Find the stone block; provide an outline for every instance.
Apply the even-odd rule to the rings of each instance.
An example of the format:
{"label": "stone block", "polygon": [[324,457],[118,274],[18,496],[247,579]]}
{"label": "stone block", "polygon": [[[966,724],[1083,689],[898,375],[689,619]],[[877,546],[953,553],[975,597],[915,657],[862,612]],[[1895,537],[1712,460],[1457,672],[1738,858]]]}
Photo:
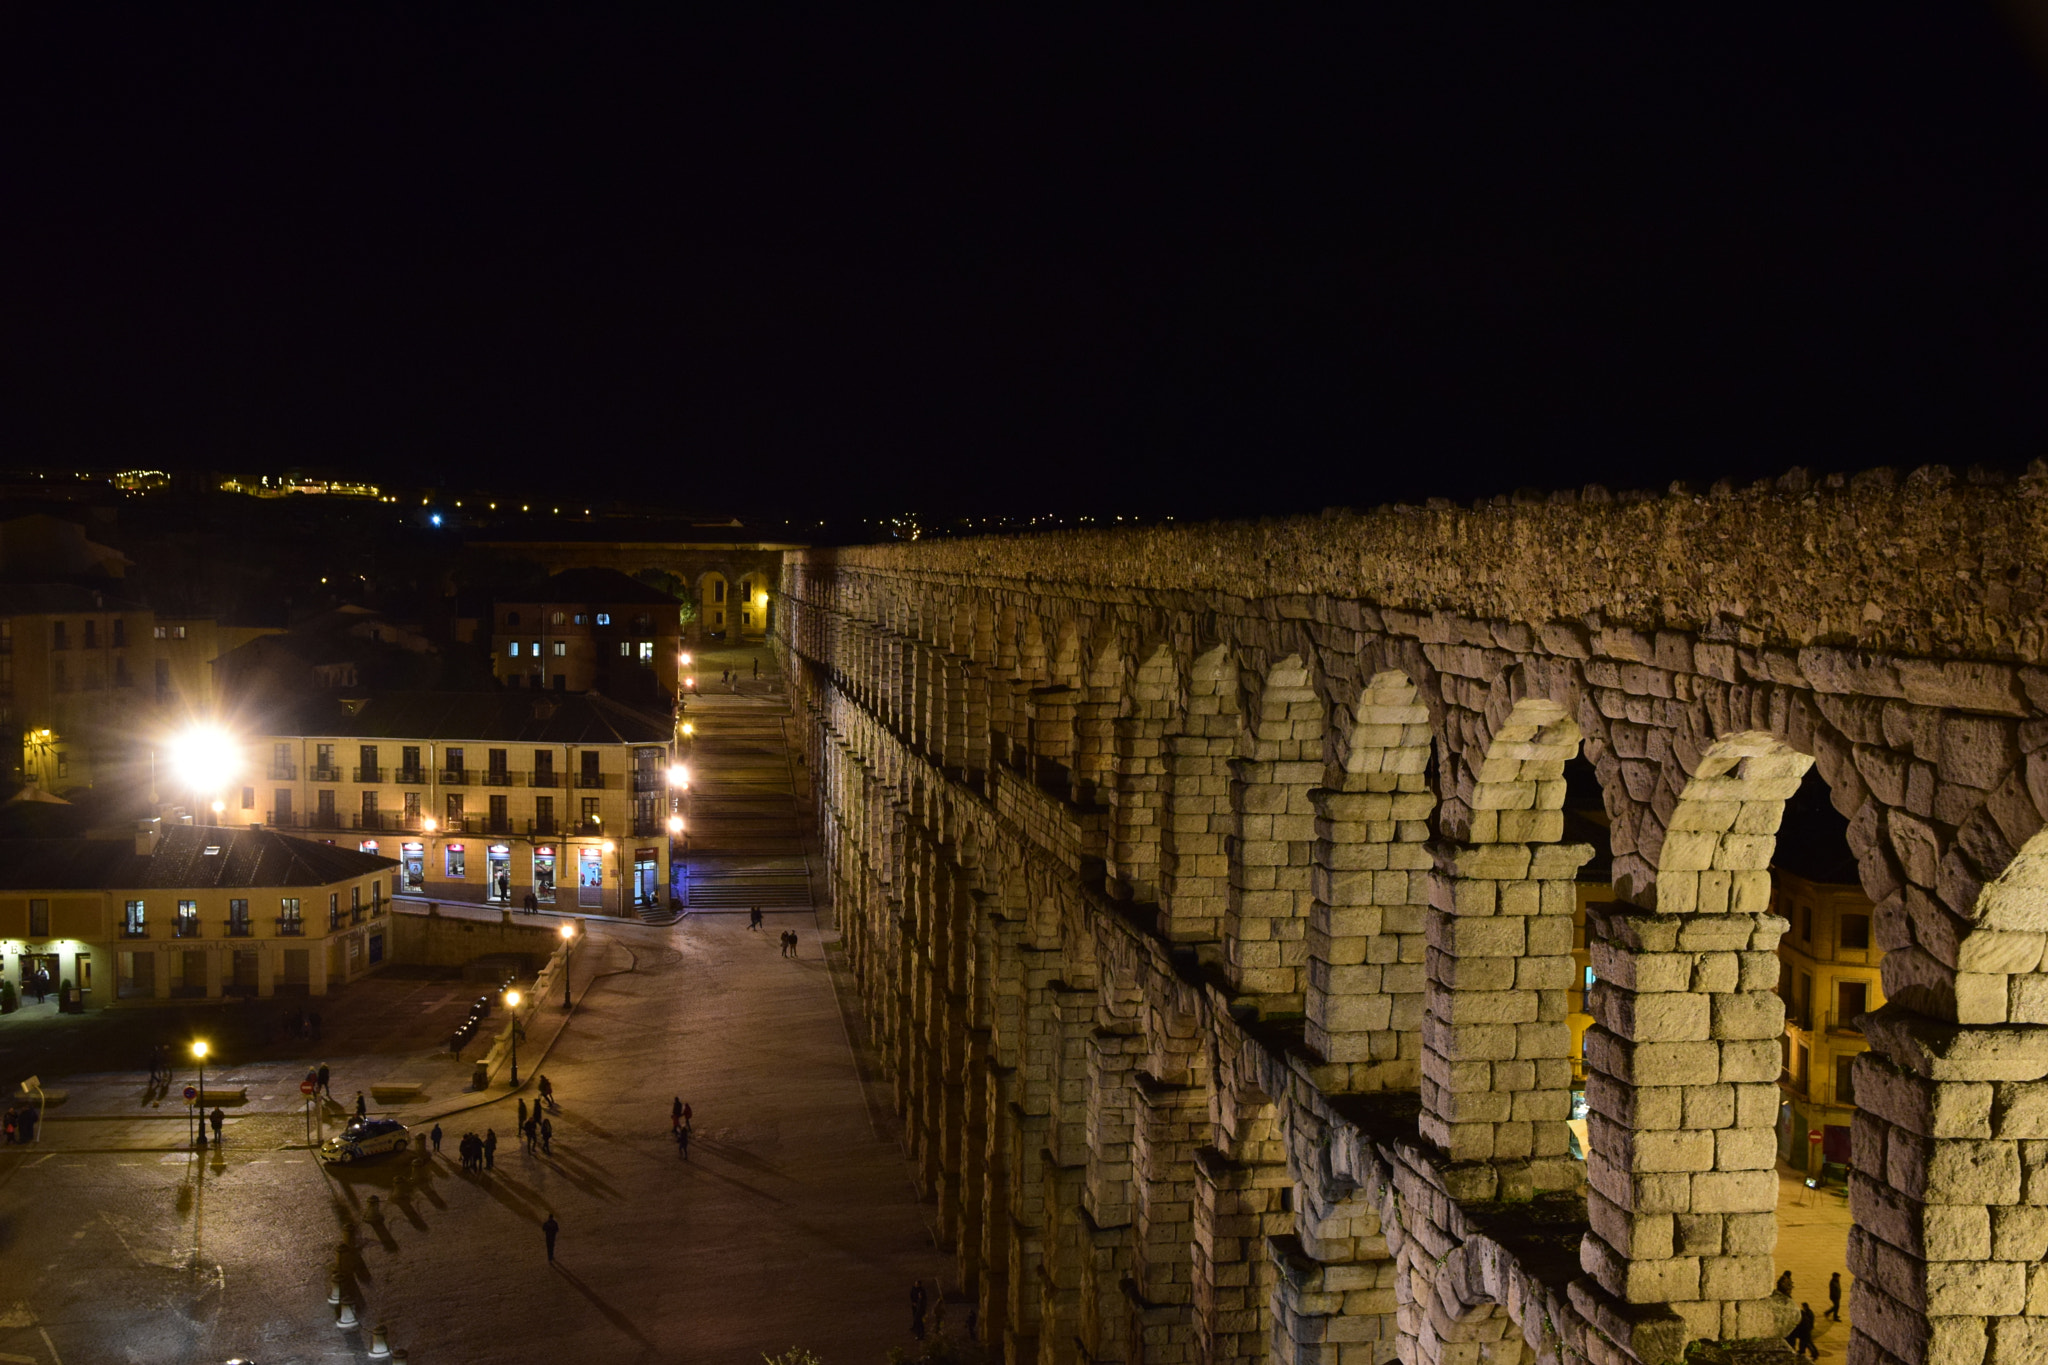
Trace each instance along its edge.
{"label": "stone block", "polygon": [[1696,996],[1691,998],[1711,1000],[1711,1025],[1713,1038],[1725,1040],[1777,1039],[1784,1031],[1785,1013],[1783,1001],[1773,992],[1719,993],[1710,997]]}
{"label": "stone block", "polygon": [[1693,1176],[1689,1211],[1700,1213],[1749,1213],[1776,1208],[1777,1178],[1774,1170],[1757,1170],[1726,1172],[1709,1170]]}

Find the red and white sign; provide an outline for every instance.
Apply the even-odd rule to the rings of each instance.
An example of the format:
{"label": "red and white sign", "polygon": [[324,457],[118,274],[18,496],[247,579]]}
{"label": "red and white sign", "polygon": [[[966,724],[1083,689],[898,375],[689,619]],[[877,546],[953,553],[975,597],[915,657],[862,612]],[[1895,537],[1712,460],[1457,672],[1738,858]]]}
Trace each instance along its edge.
{"label": "red and white sign", "polygon": [[1823,1137],[1822,1129],[1816,1128],[1811,1128],[1808,1133],[1808,1138],[1809,1142],[1820,1142]]}
{"label": "red and white sign", "polygon": [[317,1085],[315,1081],[309,1079],[301,1082],[300,1089],[302,1094],[309,1097],[315,1094],[317,1089]]}

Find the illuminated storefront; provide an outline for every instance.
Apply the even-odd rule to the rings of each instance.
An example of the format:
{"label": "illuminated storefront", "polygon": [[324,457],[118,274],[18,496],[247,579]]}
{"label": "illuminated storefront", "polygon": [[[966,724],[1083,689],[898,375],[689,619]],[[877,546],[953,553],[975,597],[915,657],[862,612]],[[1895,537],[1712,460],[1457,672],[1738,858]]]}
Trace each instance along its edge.
{"label": "illuminated storefront", "polygon": [[487,850],[487,898],[494,903],[509,903],[511,896],[511,852],[509,844],[498,843],[490,845]]}
{"label": "illuminated storefront", "polygon": [[556,899],[556,858],[554,845],[540,845],[535,847],[533,857],[533,883],[536,900],[542,904],[554,904]]}
{"label": "illuminated storefront", "polygon": [[408,893],[417,894],[425,889],[425,848],[423,843],[418,841],[406,841],[401,846],[401,859],[404,890]]}
{"label": "illuminated storefront", "polygon": [[603,904],[603,851],[601,847],[592,845],[581,845],[577,849],[579,906],[591,908],[601,908]]}

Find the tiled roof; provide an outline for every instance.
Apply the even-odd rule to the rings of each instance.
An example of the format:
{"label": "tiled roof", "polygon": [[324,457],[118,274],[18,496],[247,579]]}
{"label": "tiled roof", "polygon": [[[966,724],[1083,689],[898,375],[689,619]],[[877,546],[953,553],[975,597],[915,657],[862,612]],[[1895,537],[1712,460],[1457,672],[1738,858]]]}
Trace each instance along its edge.
{"label": "tiled roof", "polygon": [[215,889],[326,885],[396,866],[395,860],[264,830],[197,826],[168,826],[152,855],[137,854],[132,839],[0,839],[0,890]]}
{"label": "tiled roof", "polygon": [[454,693],[393,691],[369,694],[366,699],[311,698],[271,722],[271,734],[344,739],[500,742],[515,744],[668,744],[673,736],[669,718],[647,714],[593,693],[501,692]]}

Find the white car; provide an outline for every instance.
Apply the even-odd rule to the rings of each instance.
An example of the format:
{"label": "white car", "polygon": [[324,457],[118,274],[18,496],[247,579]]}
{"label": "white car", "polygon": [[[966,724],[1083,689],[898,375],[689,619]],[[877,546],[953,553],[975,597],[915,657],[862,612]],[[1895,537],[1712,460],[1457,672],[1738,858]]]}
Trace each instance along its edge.
{"label": "white car", "polygon": [[393,1119],[358,1117],[351,1120],[342,1133],[325,1141],[318,1151],[322,1160],[337,1163],[346,1163],[377,1155],[405,1150],[409,1141],[409,1131],[405,1125]]}

